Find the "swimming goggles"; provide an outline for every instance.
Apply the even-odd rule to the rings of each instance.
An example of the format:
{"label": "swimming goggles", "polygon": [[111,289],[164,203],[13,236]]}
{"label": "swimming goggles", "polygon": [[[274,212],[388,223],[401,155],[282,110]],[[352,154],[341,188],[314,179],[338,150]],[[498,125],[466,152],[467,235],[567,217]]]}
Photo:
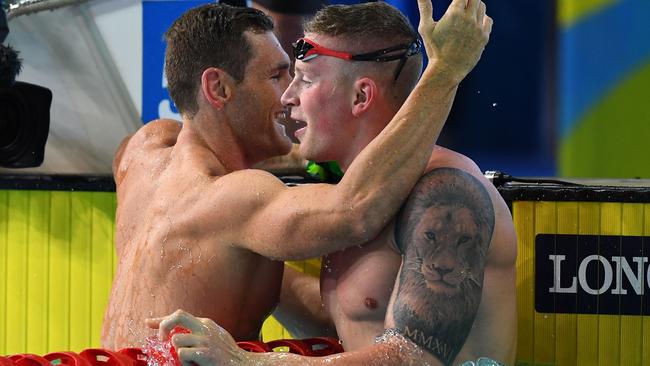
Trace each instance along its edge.
{"label": "swimming goggles", "polygon": [[387,62],[396,60],[400,60],[394,76],[394,82],[398,77],[408,57],[418,54],[422,52],[422,44],[420,40],[416,38],[412,43],[398,45],[368,53],[354,55],[350,53],[332,50],[319,45],[313,41],[306,38],[302,38],[293,44],[293,52],[296,60],[307,61],[321,55],[334,57],[350,61],[364,61]]}

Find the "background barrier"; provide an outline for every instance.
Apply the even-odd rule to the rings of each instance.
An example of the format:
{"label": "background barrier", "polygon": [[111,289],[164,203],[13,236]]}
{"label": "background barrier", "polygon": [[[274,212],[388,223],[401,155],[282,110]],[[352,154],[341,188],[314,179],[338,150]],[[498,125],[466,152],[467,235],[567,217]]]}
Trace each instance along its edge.
{"label": "background barrier", "polygon": [[[608,185],[569,187],[534,184],[505,184],[498,189],[511,207],[518,240],[517,283],[518,323],[518,365],[650,365],[650,270],[650,181],[609,182]],[[99,347],[100,328],[116,262],[113,247],[115,200],[111,178],[38,177],[15,179],[0,176],[0,355],[30,353],[39,354]],[[263,341],[292,338],[272,317],[265,322],[262,333]],[[320,259],[289,263],[301,271],[318,276],[320,269]],[[584,267],[586,276],[580,277],[580,267]],[[570,290],[575,280],[575,294]]]}

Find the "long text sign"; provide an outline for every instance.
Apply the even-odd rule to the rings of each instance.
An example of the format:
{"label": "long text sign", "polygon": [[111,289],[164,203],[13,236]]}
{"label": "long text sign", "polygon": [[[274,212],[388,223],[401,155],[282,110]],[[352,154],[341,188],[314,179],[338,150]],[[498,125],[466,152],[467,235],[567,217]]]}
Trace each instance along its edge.
{"label": "long text sign", "polygon": [[556,234],[538,234],[535,240],[535,307],[538,312],[547,313],[618,314],[631,315],[650,315],[650,237],[631,236],[566,235]]}

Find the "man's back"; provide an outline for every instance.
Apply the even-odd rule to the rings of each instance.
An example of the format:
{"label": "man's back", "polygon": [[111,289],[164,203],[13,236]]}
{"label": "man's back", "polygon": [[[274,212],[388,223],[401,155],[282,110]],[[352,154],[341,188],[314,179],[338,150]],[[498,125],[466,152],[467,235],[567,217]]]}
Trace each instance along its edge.
{"label": "man's back", "polygon": [[[407,258],[404,264],[395,243],[395,225],[391,223],[377,239],[361,247],[354,247],[325,257],[321,278],[321,290],[323,302],[336,326],[337,332],[347,351],[356,350],[373,343],[376,336],[382,333],[388,324],[386,312],[392,312],[396,294],[399,289],[400,265],[422,273],[427,265],[427,258],[439,266],[445,261],[447,268],[443,271],[460,278],[474,269],[459,253],[461,249],[441,250],[430,256],[422,254],[420,263]],[[423,274],[429,285],[420,289],[420,300],[429,298],[430,311],[463,318],[469,316],[471,329],[453,364],[484,357],[488,357],[503,362],[513,362],[516,342],[516,312],[515,279],[516,242],[509,210],[496,190],[481,174],[477,167],[468,158],[449,150],[438,147],[434,151],[426,172],[433,173],[438,169],[460,170],[469,173],[480,181],[489,195],[494,211],[494,229],[486,257],[480,304],[472,323],[472,316],[462,303],[455,302],[454,295],[449,295],[439,301],[435,300],[438,292],[432,274]],[[456,209],[438,208],[451,218],[450,224],[442,224],[446,218],[438,217],[427,223],[427,235],[458,243],[462,237],[475,235],[461,210]],[[426,295],[431,290],[431,296]],[[445,341],[443,334],[441,342]]]}
{"label": "man's back", "polygon": [[116,168],[118,203],[116,229],[116,248],[119,261],[114,281],[110,302],[105,315],[102,343],[104,347],[115,349],[139,345],[151,331],[145,328],[144,319],[166,314],[180,308],[217,320],[238,339],[253,339],[257,337],[263,321],[272,310],[278,297],[282,273],[282,264],[222,241],[219,226],[211,224],[219,219],[220,209],[218,199],[208,199],[207,195],[219,195],[217,182],[226,171],[213,154],[184,136],[179,123],[171,121],[155,121],[144,127],[129,140],[128,145],[116,160],[121,160]]}

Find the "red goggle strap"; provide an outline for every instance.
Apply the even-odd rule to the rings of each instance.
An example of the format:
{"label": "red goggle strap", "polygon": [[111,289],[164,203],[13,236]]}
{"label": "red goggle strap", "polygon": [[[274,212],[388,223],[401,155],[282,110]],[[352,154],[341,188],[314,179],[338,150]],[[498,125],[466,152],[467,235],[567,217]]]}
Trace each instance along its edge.
{"label": "red goggle strap", "polygon": [[312,47],[304,53],[304,56],[299,60],[305,61],[314,57],[309,56],[323,55],[335,57],[340,58],[346,60],[351,60],[353,56],[349,53],[345,52],[331,50],[319,45],[313,41],[306,38],[302,38],[298,42],[302,42],[306,43]]}

